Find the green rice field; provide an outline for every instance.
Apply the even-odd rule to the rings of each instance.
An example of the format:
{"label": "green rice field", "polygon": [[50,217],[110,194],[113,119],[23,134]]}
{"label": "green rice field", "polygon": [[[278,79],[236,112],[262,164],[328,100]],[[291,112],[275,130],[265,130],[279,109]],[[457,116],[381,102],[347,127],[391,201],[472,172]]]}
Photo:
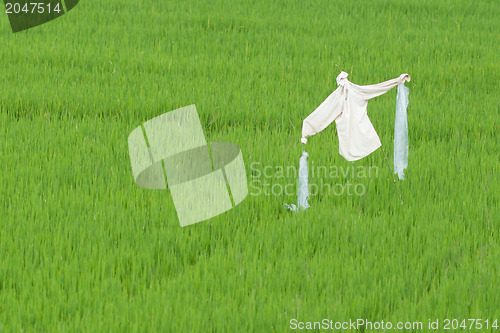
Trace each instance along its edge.
{"label": "green rice field", "polygon": [[[258,1],[152,1],[86,0],[58,19],[14,35],[3,7],[0,17],[0,82],[0,332],[270,332],[309,331],[384,332],[376,327],[319,327],[313,322],[385,321],[394,326],[384,331],[419,332],[500,332],[499,154],[500,86],[500,1],[492,0]],[[231,210],[195,225],[181,227],[169,190],[145,190],[134,184],[127,139],[131,131],[151,118],[195,103],[207,141],[235,142],[242,150],[250,192],[244,201]],[[358,161],[349,163],[340,155],[335,124],[310,139],[305,146],[300,143],[302,121],[337,87],[335,79],[341,69],[349,73],[349,79],[356,84],[375,84],[409,72],[409,164],[405,180],[393,182],[392,165],[396,88],[368,103],[368,113],[384,148]],[[283,204],[297,202],[297,168],[303,148],[309,153],[310,209],[296,213],[285,210]],[[398,323],[413,323],[406,328],[396,329]],[[429,323],[438,321],[439,329],[430,329]]]}

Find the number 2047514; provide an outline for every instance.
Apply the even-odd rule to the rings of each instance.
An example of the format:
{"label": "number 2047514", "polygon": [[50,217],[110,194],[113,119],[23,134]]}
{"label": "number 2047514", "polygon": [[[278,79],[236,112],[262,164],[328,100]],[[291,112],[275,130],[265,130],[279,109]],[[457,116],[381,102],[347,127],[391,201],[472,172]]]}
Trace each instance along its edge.
{"label": "number 2047514", "polygon": [[15,3],[6,3],[6,14],[17,14],[24,13],[29,14],[33,14],[54,13],[52,12],[60,13],[61,11],[59,2],[54,5],[42,3],[27,3],[23,4]]}
{"label": "number 2047514", "polygon": [[467,320],[465,319],[461,321],[457,319],[445,319],[443,329],[447,330],[450,329],[456,330],[459,329],[469,329],[473,330],[490,329],[495,329],[495,330],[500,328],[498,321],[498,319],[494,320],[469,319]]}

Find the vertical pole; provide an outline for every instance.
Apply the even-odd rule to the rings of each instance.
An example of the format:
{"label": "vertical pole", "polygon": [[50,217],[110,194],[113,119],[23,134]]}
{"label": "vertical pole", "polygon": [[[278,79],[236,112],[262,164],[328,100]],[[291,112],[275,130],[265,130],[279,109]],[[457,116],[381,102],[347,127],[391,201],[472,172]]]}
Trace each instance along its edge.
{"label": "vertical pole", "polygon": [[396,180],[393,173],[391,168],[388,162],[387,156],[383,147],[383,145],[381,146],[385,161],[392,176],[394,185],[398,194],[400,201],[401,205],[405,204],[404,203],[402,196],[397,185]]}

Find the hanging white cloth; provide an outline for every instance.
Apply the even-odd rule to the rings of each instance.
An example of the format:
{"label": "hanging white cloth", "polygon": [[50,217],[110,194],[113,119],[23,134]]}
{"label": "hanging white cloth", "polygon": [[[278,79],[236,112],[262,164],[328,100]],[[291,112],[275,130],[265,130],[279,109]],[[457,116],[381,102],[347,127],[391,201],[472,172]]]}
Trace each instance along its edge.
{"label": "hanging white cloth", "polygon": [[398,84],[402,84],[406,81],[410,81],[410,76],[407,74],[402,74],[397,78],[377,84],[362,86],[354,84],[347,79],[348,74],[342,71],[337,77],[338,88],[332,93],[327,98],[322,104],[303,121],[302,134],[301,142],[306,143],[308,137],[322,131],[334,121],[336,122],[339,141],[339,152],[346,160],[351,161],[358,160],[370,154],[381,146],[380,140],[367,114],[367,105],[369,100],[387,92]]}
{"label": "hanging white cloth", "polygon": [[397,173],[400,180],[404,180],[404,169],[406,169],[408,165],[408,152],[409,150],[408,133],[407,112],[409,89],[402,83],[398,85],[396,105],[395,125],[394,142],[394,173]]}
{"label": "hanging white cloth", "polygon": [[310,207],[307,200],[309,196],[308,179],[308,172],[307,157],[309,156],[307,152],[303,151],[302,155],[299,161],[299,170],[298,175],[299,173],[298,196],[298,209],[306,209]]}
{"label": "hanging white cloth", "polygon": [[308,203],[309,192],[308,183],[308,172],[307,157],[309,156],[307,152],[303,151],[299,161],[299,169],[298,173],[299,179],[297,197],[297,205],[293,204],[284,204],[285,207],[290,210],[295,211],[302,209],[304,210],[310,207]]}

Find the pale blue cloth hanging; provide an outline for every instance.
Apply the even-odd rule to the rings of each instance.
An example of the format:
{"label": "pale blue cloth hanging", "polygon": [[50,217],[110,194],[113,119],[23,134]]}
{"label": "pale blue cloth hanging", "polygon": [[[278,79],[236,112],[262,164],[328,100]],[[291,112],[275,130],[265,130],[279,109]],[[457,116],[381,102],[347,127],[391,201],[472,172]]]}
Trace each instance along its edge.
{"label": "pale blue cloth hanging", "polygon": [[404,171],[408,166],[408,156],[409,148],[407,114],[407,108],[409,101],[408,97],[409,95],[409,89],[402,83],[397,86],[396,114],[395,117],[394,150],[394,173],[397,173],[400,180],[404,180]]}
{"label": "pale blue cloth hanging", "polygon": [[298,197],[298,209],[306,209],[310,207],[307,200],[309,196],[308,179],[308,172],[307,157],[309,156],[307,152],[303,151],[302,155],[299,161],[299,174]]}
{"label": "pale blue cloth hanging", "polygon": [[310,207],[308,203],[309,192],[308,183],[308,172],[307,157],[309,156],[307,152],[303,151],[299,161],[299,171],[298,173],[299,179],[297,197],[297,205],[293,204],[283,204],[286,208],[293,211],[304,210]]}

